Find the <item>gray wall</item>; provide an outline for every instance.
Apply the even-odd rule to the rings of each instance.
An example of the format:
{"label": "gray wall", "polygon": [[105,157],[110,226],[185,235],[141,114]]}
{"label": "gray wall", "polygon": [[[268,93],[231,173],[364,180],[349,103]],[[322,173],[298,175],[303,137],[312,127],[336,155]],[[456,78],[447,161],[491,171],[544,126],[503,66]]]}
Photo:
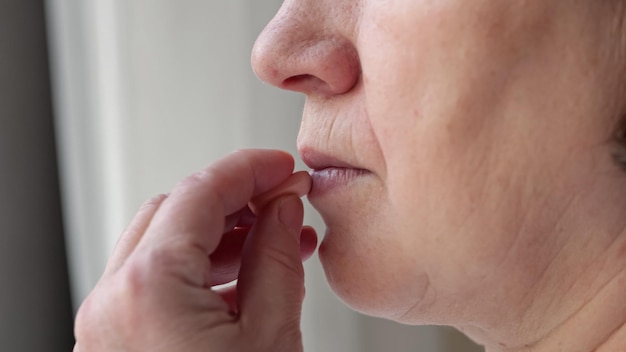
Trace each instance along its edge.
{"label": "gray wall", "polygon": [[61,217],[49,82],[43,0],[0,0],[0,231],[0,351],[70,351],[73,343],[71,306]]}

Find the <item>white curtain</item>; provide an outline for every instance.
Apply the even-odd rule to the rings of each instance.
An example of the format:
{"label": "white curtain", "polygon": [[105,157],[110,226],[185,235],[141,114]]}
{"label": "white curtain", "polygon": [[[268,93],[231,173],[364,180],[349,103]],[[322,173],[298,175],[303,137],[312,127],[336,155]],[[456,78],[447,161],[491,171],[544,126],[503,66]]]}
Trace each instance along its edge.
{"label": "white curtain", "polygon": [[[118,235],[143,201],[158,193],[167,192],[180,179],[232,150],[245,147],[280,148],[296,154],[295,143],[303,100],[301,96],[272,88],[259,82],[253,75],[249,61],[250,50],[255,38],[280,5],[280,0],[47,0],[60,158],[71,276],[75,303],[80,302],[95,284]],[[371,352],[404,351],[473,351],[472,347],[450,349],[450,333],[436,328],[411,328],[360,316],[344,307],[327,288],[318,260],[314,257],[307,265],[307,295],[303,315],[305,351]],[[323,233],[323,224],[309,207],[307,222]]]}

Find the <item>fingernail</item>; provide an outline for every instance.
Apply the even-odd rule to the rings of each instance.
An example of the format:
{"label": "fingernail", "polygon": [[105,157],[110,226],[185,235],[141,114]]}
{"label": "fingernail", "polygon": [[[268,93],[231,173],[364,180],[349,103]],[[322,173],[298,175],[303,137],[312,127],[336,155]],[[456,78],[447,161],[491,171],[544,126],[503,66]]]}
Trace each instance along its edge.
{"label": "fingernail", "polygon": [[289,195],[283,199],[280,205],[279,214],[279,220],[286,226],[291,229],[299,235],[302,226],[303,220],[303,206],[301,200],[297,196],[293,195]]}

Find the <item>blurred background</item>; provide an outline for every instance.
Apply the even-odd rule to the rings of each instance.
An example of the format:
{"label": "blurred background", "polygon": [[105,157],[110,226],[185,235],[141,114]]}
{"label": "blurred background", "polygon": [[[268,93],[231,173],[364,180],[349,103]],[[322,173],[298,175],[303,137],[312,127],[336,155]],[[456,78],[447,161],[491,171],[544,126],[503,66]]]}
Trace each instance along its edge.
{"label": "blurred background", "polygon": [[[296,155],[295,142],[304,97],[265,86],[254,77],[248,60],[254,39],[280,6],[280,0],[0,0],[0,191],[0,351],[70,351],[73,343],[72,319],[78,305],[96,283],[119,233],[145,199],[170,190],[178,180],[233,150],[246,147],[280,148]],[[452,329],[433,327],[408,327],[360,315],[347,309],[329,290],[316,257],[306,263],[307,291],[302,324],[306,352],[467,352],[482,351]],[[323,233],[323,223],[309,206],[306,221]]]}

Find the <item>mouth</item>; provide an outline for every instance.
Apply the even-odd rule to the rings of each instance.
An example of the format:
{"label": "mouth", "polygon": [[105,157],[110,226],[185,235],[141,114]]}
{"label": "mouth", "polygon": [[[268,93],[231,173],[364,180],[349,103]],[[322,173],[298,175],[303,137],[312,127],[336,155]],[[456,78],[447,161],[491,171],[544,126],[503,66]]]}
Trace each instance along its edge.
{"label": "mouth", "polygon": [[302,159],[307,166],[313,170],[311,173],[312,181],[312,188],[308,196],[310,198],[315,198],[327,194],[332,191],[336,191],[340,188],[347,187],[358,179],[372,172],[352,164],[330,155],[310,150],[302,150],[301,155]]}

